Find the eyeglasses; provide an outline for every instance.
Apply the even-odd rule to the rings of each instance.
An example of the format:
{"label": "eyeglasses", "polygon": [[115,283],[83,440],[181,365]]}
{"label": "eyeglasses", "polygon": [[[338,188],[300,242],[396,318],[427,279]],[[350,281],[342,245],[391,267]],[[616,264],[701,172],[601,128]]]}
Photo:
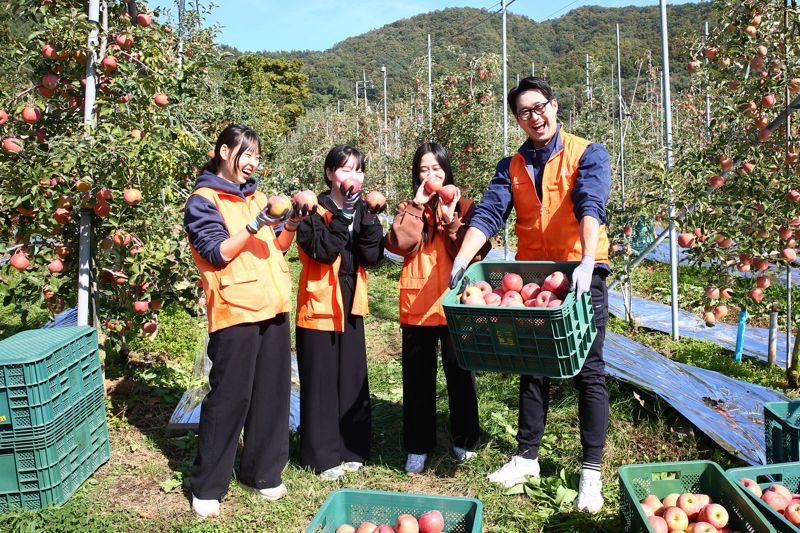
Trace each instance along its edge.
{"label": "eyeglasses", "polygon": [[534,114],[539,116],[543,115],[547,106],[553,99],[549,99],[545,102],[539,103],[535,105],[531,108],[524,108],[520,110],[516,113],[516,117],[522,120],[529,120]]}

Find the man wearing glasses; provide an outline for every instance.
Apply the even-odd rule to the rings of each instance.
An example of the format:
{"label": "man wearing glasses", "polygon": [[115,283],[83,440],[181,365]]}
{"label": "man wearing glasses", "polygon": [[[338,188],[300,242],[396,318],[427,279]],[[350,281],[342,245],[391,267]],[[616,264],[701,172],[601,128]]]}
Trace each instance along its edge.
{"label": "man wearing glasses", "polygon": [[[558,104],[548,83],[542,78],[527,77],[508,93],[507,102],[518,123],[529,137],[516,154],[500,161],[471,222],[451,271],[450,287],[455,288],[459,283],[469,262],[486,240],[497,233],[513,208],[516,212],[517,260],[562,261],[581,261],[572,276],[572,285],[578,296],[590,290],[595,313],[597,335],[580,372],[573,380],[579,393],[580,438],[583,450],[578,509],[592,513],[598,512],[604,503],[600,470],[608,423],[609,410],[603,358],[603,347],[608,310],[605,279],[609,272],[605,209],[611,185],[609,156],[605,147],[565,132],[557,121]],[[541,376],[520,375],[517,454],[501,468],[488,476],[488,480],[508,487],[524,482],[525,476],[539,476],[538,451],[544,431],[549,401],[549,379]]]}

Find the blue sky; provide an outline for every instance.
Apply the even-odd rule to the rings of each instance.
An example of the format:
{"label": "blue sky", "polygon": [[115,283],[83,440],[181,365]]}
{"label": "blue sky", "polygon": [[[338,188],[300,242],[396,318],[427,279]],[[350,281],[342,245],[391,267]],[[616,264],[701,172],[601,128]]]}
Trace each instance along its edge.
{"label": "blue sky", "polygon": [[[412,17],[418,14],[451,7],[487,8],[494,11],[500,8],[499,0],[325,0],[216,0],[220,5],[215,7],[208,18],[208,22],[217,24],[222,28],[218,41],[245,51],[324,50],[347,38],[373,30],[400,19]],[[658,0],[517,0],[509,6],[509,12],[526,16],[537,21],[558,17],[581,5],[600,5],[608,7],[620,7],[630,5],[658,5]],[[176,12],[175,2],[170,0],[151,1],[152,7],[161,6]],[[194,6],[194,0],[187,0],[186,6]],[[686,2],[671,0],[669,4]]]}

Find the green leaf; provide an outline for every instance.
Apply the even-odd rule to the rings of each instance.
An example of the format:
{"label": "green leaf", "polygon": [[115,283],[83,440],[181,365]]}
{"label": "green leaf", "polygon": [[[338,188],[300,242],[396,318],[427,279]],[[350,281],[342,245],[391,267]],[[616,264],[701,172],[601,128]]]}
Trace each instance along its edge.
{"label": "green leaf", "polygon": [[183,472],[176,472],[171,478],[163,482],[159,485],[162,491],[166,493],[170,492],[176,488],[181,486],[183,482]]}

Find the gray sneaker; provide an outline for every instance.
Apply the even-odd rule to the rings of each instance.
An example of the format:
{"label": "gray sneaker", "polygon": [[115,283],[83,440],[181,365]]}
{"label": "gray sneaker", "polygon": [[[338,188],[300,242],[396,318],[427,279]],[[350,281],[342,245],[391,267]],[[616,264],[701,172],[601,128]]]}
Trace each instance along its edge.
{"label": "gray sneaker", "polygon": [[337,481],[344,476],[344,471],[340,466],[336,466],[326,470],[319,474],[321,478],[330,481]]}
{"label": "gray sneaker", "polygon": [[414,454],[410,453],[407,455],[407,459],[405,467],[405,471],[410,474],[416,474],[421,472],[424,468],[426,459],[427,459],[427,454]]}

